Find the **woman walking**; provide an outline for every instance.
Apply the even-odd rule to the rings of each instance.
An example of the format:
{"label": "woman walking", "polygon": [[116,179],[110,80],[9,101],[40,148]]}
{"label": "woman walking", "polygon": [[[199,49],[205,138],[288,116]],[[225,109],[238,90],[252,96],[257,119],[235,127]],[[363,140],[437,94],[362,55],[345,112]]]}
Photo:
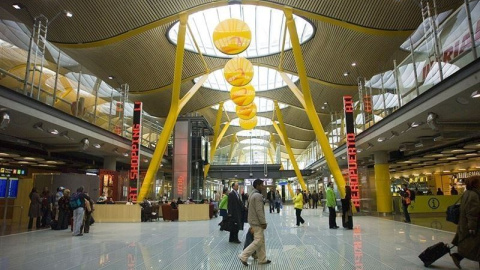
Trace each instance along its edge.
{"label": "woman walking", "polygon": [[300,226],[300,223],[305,223],[304,219],[301,216],[302,208],[303,210],[304,200],[303,195],[300,189],[298,189],[296,190],[296,194],[293,198],[294,206],[296,213],[296,225],[297,227]]}
{"label": "woman walking", "polygon": [[473,176],[466,179],[466,190],[462,197],[460,207],[460,219],[458,225],[456,234],[452,242],[453,244],[458,246],[458,253],[451,254],[453,261],[458,268],[461,269],[460,263],[463,258],[466,258],[475,261],[480,262],[480,176]]}

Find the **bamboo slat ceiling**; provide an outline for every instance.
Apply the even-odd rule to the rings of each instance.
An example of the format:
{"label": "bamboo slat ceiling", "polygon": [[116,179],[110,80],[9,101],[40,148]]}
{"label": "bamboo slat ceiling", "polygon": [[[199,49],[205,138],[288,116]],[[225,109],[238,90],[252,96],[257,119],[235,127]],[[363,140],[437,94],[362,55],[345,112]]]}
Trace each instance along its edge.
{"label": "bamboo slat ceiling", "polygon": [[[42,14],[51,19],[61,10],[69,10],[75,15],[71,18],[58,17],[48,30],[48,39],[96,76],[110,83],[107,76],[114,75],[116,81],[111,85],[117,87],[124,82],[130,85],[130,98],[144,102],[144,108],[149,114],[160,117],[166,117],[169,109],[176,46],[167,39],[168,30],[177,19],[175,14],[217,6],[226,5],[228,1],[188,0],[165,1],[139,0],[39,0],[33,1],[1,0],[0,7],[10,11],[13,3],[20,3],[27,7],[32,16]],[[244,4],[255,4],[280,7],[291,6],[297,15],[304,16],[316,28],[314,37],[302,45],[302,49],[313,98],[323,126],[328,125],[329,117],[320,107],[327,101],[333,111],[341,111],[343,94],[356,94],[356,75],[369,77],[392,68],[394,59],[401,62],[409,53],[398,49],[408,36],[409,31],[415,30],[422,21],[419,1],[407,0],[339,0],[331,1],[309,0],[287,0],[253,1],[243,0]],[[296,154],[300,153],[315,137],[307,117],[299,102],[286,86],[276,90],[260,92],[256,94],[290,105],[283,112],[288,135]],[[217,112],[209,107],[229,98],[228,93],[202,87],[180,113],[200,112],[213,124]],[[205,68],[198,54],[186,51],[184,60],[182,94],[186,93],[194,84],[192,79],[205,73]],[[280,55],[275,54],[251,59],[252,63],[270,67],[278,67]],[[464,2],[463,0],[436,0],[438,12],[456,8]],[[291,49],[285,52],[283,68],[287,72],[296,74],[295,62]],[[31,17],[24,10],[11,11],[17,20],[28,26],[32,25]],[[222,68],[228,59],[205,57],[210,70]],[[231,127],[226,136],[240,130],[236,127]],[[355,71],[350,65],[353,61],[359,64]],[[353,76],[343,77],[344,71],[349,71]],[[262,128],[274,133],[273,127]],[[224,140],[221,145],[230,143]]]}

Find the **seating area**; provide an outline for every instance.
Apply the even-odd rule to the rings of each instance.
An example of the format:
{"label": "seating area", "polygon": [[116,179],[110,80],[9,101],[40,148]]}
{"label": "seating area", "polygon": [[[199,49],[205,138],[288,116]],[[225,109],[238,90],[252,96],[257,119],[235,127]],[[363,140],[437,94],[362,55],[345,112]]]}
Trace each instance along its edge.
{"label": "seating area", "polygon": [[179,214],[179,210],[177,209],[172,209],[171,205],[167,204],[162,204],[161,207],[164,221],[173,221],[178,220]]}
{"label": "seating area", "polygon": [[141,204],[142,209],[141,212],[141,220],[142,222],[153,221],[158,221],[160,217],[161,217],[163,213],[162,208],[159,204],[149,205]]}

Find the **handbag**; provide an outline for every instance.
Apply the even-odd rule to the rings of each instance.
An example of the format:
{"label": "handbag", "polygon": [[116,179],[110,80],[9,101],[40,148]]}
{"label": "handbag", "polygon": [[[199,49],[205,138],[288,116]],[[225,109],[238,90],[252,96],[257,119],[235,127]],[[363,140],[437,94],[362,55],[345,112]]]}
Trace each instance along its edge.
{"label": "handbag", "polygon": [[458,224],[460,219],[460,205],[458,202],[463,198],[463,194],[454,204],[447,207],[446,214],[446,220],[455,224]]}
{"label": "handbag", "polygon": [[231,218],[228,216],[226,216],[222,222],[220,224],[220,229],[224,231],[230,231],[231,227]]}

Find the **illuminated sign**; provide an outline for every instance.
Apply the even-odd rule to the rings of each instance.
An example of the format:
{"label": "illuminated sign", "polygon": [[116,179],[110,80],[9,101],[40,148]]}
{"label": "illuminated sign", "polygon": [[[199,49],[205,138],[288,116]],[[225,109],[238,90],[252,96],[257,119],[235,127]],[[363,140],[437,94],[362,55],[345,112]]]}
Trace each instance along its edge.
{"label": "illuminated sign", "polygon": [[367,95],[363,97],[364,103],[364,111],[370,113],[372,112],[372,101],[371,96]]}
{"label": "illuminated sign", "polygon": [[21,169],[17,168],[10,168],[0,167],[0,174],[7,175],[27,175],[27,170],[24,168]]}
{"label": "illuminated sign", "polygon": [[355,268],[356,270],[360,270],[364,269],[363,266],[363,250],[362,245],[363,245],[362,241],[362,237],[360,225],[358,225],[354,227],[353,236],[354,258],[354,262]]}
{"label": "illuminated sign", "polygon": [[132,132],[131,160],[131,164],[129,176],[130,181],[129,196],[132,200],[132,201],[136,201],[138,193],[137,186],[138,186],[140,167],[140,149],[142,136],[141,134],[141,130],[142,102],[135,102],[134,105],[133,119]]}
{"label": "illuminated sign", "polygon": [[349,186],[350,184],[352,194],[351,195],[353,204],[358,210],[360,206],[360,197],[359,186],[358,171],[356,149],[355,141],[354,122],[354,118],[353,113],[354,109],[353,98],[350,96],[344,96],[343,98],[344,102],[345,118],[346,131],[347,135],[346,142],[347,146],[348,166]]}
{"label": "illuminated sign", "polygon": [[0,198],[4,198],[6,196],[7,192],[7,178],[5,177],[0,177]]}

